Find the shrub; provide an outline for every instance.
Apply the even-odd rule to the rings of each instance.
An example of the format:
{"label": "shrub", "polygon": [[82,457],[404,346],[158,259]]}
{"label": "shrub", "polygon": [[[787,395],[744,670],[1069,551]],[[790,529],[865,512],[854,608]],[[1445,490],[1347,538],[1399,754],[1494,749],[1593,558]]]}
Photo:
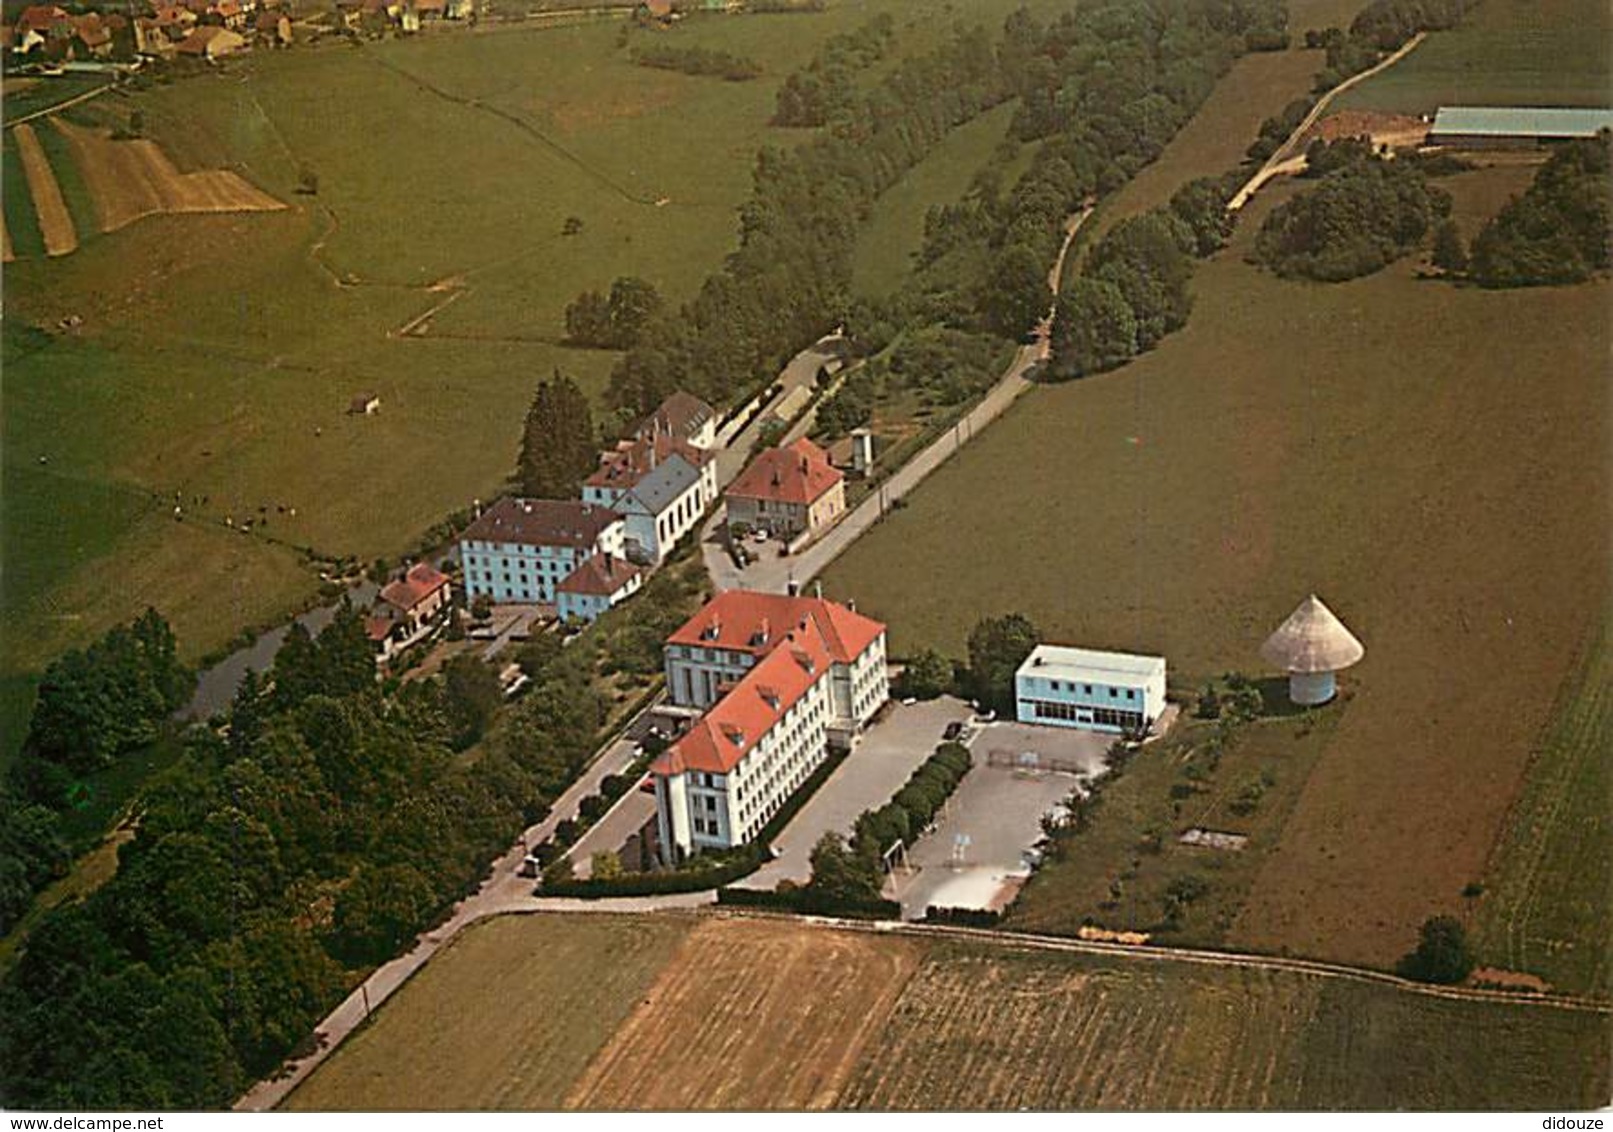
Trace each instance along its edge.
{"label": "shrub", "polygon": [[1436,916],[1425,921],[1421,928],[1419,946],[1402,958],[1397,966],[1397,973],[1408,979],[1438,984],[1454,984],[1463,981],[1475,967],[1475,960],[1467,941],[1465,929],[1458,919],[1448,916]]}

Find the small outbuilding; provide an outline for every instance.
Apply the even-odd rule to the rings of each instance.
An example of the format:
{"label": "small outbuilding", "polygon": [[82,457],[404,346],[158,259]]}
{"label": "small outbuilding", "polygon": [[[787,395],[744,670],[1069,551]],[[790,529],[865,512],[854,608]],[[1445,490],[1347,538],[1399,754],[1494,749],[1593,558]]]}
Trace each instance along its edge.
{"label": "small outbuilding", "polygon": [[1289,695],[1293,703],[1304,706],[1327,704],[1336,694],[1336,672],[1357,664],[1364,655],[1364,646],[1315,594],[1310,594],[1262,645],[1261,656],[1289,674]]}
{"label": "small outbuilding", "polygon": [[381,406],[381,398],[376,393],[363,393],[352,398],[347,411],[349,415],[367,416],[376,414]]}

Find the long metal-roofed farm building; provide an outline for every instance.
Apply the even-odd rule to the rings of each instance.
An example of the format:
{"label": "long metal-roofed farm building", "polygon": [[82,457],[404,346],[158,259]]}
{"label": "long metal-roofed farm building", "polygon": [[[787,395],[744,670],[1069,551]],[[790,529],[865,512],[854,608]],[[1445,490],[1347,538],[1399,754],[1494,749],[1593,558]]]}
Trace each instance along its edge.
{"label": "long metal-roofed farm building", "polygon": [[1038,646],[1018,669],[1015,678],[1016,716],[1022,722],[1117,733],[1142,731],[1158,720],[1166,708],[1166,660],[1160,657],[1043,644]]}
{"label": "long metal-roofed farm building", "polygon": [[1440,107],[1437,112],[1428,136],[1429,145],[1465,148],[1518,148],[1594,137],[1603,130],[1613,130],[1613,108],[1485,107]]}

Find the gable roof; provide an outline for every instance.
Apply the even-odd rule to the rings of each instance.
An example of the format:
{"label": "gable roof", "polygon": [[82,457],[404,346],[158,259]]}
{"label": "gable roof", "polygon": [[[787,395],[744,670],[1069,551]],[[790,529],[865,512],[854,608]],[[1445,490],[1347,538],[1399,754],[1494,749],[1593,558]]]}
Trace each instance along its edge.
{"label": "gable roof", "polygon": [[701,472],[679,455],[675,453],[638,481],[629,494],[628,499],[638,501],[650,515],[659,515],[699,484]]}
{"label": "gable roof", "polygon": [[64,9],[53,5],[33,5],[23,9],[16,26],[21,30],[43,31],[68,21],[70,17]]}
{"label": "gable roof", "polygon": [[207,25],[195,28],[178,46],[178,51],[187,54],[206,54],[210,46],[216,45],[225,50],[235,50],[245,45],[245,40],[233,31],[218,25]]}
{"label": "gable roof", "polygon": [[712,406],[692,394],[679,389],[670,395],[638,425],[637,431],[639,436],[656,433],[682,440],[694,435],[715,418],[715,411]]}
{"label": "gable roof", "polygon": [[624,559],[596,552],[581,563],[557,585],[557,591],[583,595],[610,597],[622,590],[643,573],[640,568]]}
{"label": "gable roof", "polygon": [[763,735],[825,675],[832,658],[817,628],[810,625],[790,630],[769,655],[759,662],[684,735],[653,763],[651,770],[660,775],[673,775],[692,770],[727,774],[752,750]]}
{"label": "gable roof", "polygon": [[730,590],[719,593],[666,639],[668,644],[742,651],[758,657],[773,651],[789,632],[809,626],[817,630],[834,663],[851,664],[887,629],[884,624],[847,607],[821,598],[777,594],[743,590]]}
{"label": "gable roof", "polygon": [[404,578],[392,581],[379,592],[380,599],[405,612],[413,608],[432,594],[448,584],[448,578],[428,563],[421,562],[410,568]]}
{"label": "gable roof", "polygon": [[724,493],[729,496],[783,503],[810,505],[843,480],[843,474],[831,465],[825,451],[805,437],[785,447],[768,449],[756,457]]}
{"label": "gable roof", "polygon": [[463,532],[462,540],[514,543],[539,546],[592,547],[604,531],[623,517],[618,512],[601,506],[574,501],[532,500],[506,496],[488,508]]}

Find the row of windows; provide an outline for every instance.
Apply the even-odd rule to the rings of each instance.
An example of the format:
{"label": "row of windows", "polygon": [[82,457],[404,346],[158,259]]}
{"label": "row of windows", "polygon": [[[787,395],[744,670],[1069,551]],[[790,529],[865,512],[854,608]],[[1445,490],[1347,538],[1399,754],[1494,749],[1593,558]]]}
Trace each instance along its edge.
{"label": "row of windows", "polygon": [[1127,728],[1141,727],[1144,722],[1143,713],[1098,707],[1089,707],[1060,702],[1040,701],[1029,701],[1035,719],[1051,719]]}
{"label": "row of windows", "polygon": [[[1111,686],[1106,688],[1107,695],[1111,698],[1133,700],[1137,699],[1137,690],[1133,688],[1127,688],[1123,689]],[[1047,682],[1051,690],[1055,692],[1062,691],[1072,693],[1077,693],[1078,684],[1070,681],[1049,680]],[[1079,684],[1080,694],[1089,696],[1094,695],[1094,684]]]}

